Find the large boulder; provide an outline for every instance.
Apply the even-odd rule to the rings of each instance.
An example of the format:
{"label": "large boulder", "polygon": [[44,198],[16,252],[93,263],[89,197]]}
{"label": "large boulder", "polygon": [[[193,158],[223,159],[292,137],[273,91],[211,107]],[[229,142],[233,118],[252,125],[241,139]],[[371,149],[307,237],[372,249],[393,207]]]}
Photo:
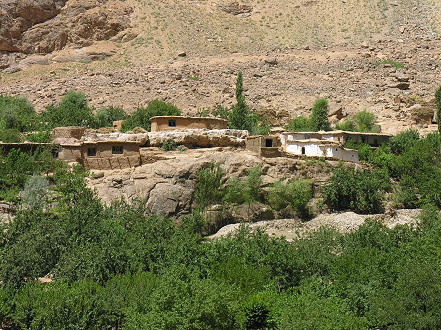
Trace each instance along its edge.
{"label": "large boulder", "polygon": [[148,133],[150,142],[150,146],[157,147],[161,146],[165,142],[169,140],[174,140],[177,144],[184,145],[188,147],[229,147],[227,146],[239,147],[245,145],[245,138],[249,135],[248,131],[241,130],[227,129],[210,130],[202,129],[188,129],[190,130],[176,131],[152,132]]}
{"label": "large boulder", "polygon": [[158,183],[154,189],[150,191],[149,198],[147,202],[147,206],[153,214],[168,216],[178,214],[182,210],[188,209],[191,203],[192,195],[192,190],[189,189],[180,185],[169,183]]}

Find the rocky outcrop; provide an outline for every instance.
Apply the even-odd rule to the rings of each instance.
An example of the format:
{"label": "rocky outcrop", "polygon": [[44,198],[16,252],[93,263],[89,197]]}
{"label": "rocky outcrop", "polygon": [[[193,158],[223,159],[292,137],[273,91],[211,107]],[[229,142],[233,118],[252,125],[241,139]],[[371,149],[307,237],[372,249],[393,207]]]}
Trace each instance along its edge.
{"label": "rocky outcrop", "polygon": [[45,54],[62,49],[69,45],[80,47],[90,46],[94,41],[108,40],[129,27],[132,8],[123,1],[115,0],[34,0],[0,0],[0,51],[15,52],[30,54],[36,53]]}
{"label": "rocky outcrop", "polygon": [[203,129],[191,129],[183,131],[175,131],[153,132],[148,133],[150,146],[157,147],[161,146],[165,142],[169,140],[174,140],[177,144],[184,145],[188,147],[218,147],[241,146],[245,146],[245,138],[249,135],[248,131],[228,129],[209,130]]}
{"label": "rocky outcrop", "polygon": [[221,10],[230,14],[235,15],[248,15],[252,12],[253,8],[252,6],[238,3],[239,2],[231,2],[227,3],[220,3],[218,6]]}

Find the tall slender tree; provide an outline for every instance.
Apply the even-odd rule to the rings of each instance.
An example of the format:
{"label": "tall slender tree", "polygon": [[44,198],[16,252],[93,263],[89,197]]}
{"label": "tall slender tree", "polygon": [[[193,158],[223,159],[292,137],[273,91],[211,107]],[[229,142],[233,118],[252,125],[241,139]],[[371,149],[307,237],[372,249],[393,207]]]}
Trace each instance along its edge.
{"label": "tall slender tree", "polygon": [[441,135],[441,85],[440,85],[435,94],[435,97],[437,109],[437,117],[438,131]]}

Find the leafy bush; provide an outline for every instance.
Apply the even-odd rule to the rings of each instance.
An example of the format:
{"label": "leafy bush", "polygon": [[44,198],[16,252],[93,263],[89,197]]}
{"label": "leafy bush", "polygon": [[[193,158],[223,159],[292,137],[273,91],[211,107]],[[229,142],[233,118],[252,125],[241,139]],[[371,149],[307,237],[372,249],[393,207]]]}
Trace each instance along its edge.
{"label": "leafy bush", "polygon": [[33,105],[25,98],[6,95],[0,95],[0,131],[6,129],[14,129],[22,132],[30,130],[33,127],[36,115]]}
{"label": "leafy bush", "polygon": [[350,131],[356,131],[356,126],[355,122],[351,119],[350,118],[346,118],[344,121],[336,124],[336,128],[337,130]]}
{"label": "leafy bush", "polygon": [[95,127],[95,118],[92,112],[94,110],[88,107],[86,97],[82,92],[69,91],[62,99],[60,103],[56,106],[54,105],[48,106],[44,112],[40,114],[41,125],[50,129],[63,126],[72,126]]}
{"label": "leafy bush", "polygon": [[198,178],[194,195],[194,199],[196,203],[199,207],[203,209],[212,204],[218,203],[222,200],[223,192],[221,188],[223,183],[224,173],[219,164],[211,163],[209,167],[205,169],[201,169],[198,174]]}
{"label": "leafy bush", "polygon": [[372,113],[368,112],[364,110],[360,112],[355,116],[355,121],[357,125],[357,131],[360,132],[371,132],[378,133],[380,132],[380,128],[379,126],[375,124],[375,115]]}
{"label": "leafy bush", "polygon": [[311,123],[309,119],[303,116],[298,116],[290,121],[286,128],[289,131],[295,132],[308,131],[312,131],[313,129]]}
{"label": "leafy bush", "polygon": [[390,65],[397,69],[403,68],[405,66],[402,63],[390,60],[385,60],[383,61],[374,62],[376,63],[374,64],[378,66],[383,65]]}
{"label": "leafy bush", "polygon": [[95,115],[95,126],[96,128],[105,127],[113,127],[113,123],[114,121],[123,120],[127,118],[127,115],[122,108],[118,107],[111,106],[109,107],[102,108],[98,110],[97,111]]}
{"label": "leafy bush", "polygon": [[136,127],[141,127],[150,132],[151,127],[151,123],[150,118],[156,116],[177,116],[181,115],[181,111],[174,105],[160,100],[153,100],[148,104],[147,108],[140,107],[131,115],[127,119],[122,125],[122,131],[125,132],[132,129]]}
{"label": "leafy bush", "polygon": [[16,129],[2,129],[4,130],[0,130],[0,141],[4,142],[5,143],[17,143],[22,142],[22,138],[20,132]]}
{"label": "leafy bush", "polygon": [[382,210],[382,192],[390,190],[390,180],[386,172],[379,170],[364,170],[358,171],[349,167],[342,167],[335,170],[332,177],[328,179],[323,188],[323,197],[324,201],[331,210],[345,210],[350,209],[360,213],[376,213]]}
{"label": "leafy bush", "polygon": [[256,167],[251,169],[247,176],[240,180],[234,178],[229,180],[224,197],[224,201],[228,203],[242,204],[243,203],[251,204],[252,203],[260,200],[260,196],[262,181],[261,174],[262,176],[262,171],[260,167]]}
{"label": "leafy bush", "polygon": [[34,132],[26,136],[26,140],[31,142],[42,143],[49,143],[52,141],[51,132],[49,131],[41,131],[37,132]]}
{"label": "leafy bush", "polygon": [[312,188],[309,182],[305,180],[299,180],[293,179],[285,183],[280,181],[274,184],[268,191],[266,196],[267,202],[272,208],[278,211],[285,208],[289,206],[295,211],[299,213],[301,217],[306,217],[309,213],[307,205],[312,198]]}
{"label": "leafy bush", "polygon": [[301,116],[295,118],[290,121],[286,128],[287,130],[292,131],[316,131],[323,130],[327,131],[330,130],[330,125],[328,119],[328,109],[329,107],[327,99],[323,98],[318,98],[314,103],[311,116],[308,118]]}
{"label": "leafy bush", "polygon": [[165,152],[172,151],[176,150],[178,147],[177,143],[173,140],[168,140],[164,142],[161,147],[161,150]]}
{"label": "leafy bush", "polygon": [[41,209],[46,205],[48,197],[48,191],[49,183],[47,178],[35,174],[27,179],[25,186],[23,190],[20,194],[21,201],[23,206],[29,209]]}
{"label": "leafy bush", "polygon": [[395,136],[390,139],[390,147],[392,152],[397,155],[401,154],[405,152],[415,145],[415,144],[420,138],[419,132],[415,129],[410,129],[403,132],[402,132]]}

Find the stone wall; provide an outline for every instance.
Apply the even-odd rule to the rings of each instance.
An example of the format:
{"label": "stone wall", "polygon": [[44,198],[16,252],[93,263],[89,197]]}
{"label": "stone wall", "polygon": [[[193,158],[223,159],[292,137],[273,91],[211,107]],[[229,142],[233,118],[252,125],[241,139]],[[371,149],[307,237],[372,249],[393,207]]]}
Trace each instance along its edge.
{"label": "stone wall", "polygon": [[141,160],[139,155],[133,155],[135,156],[107,157],[87,157],[83,159],[82,163],[85,167],[90,169],[109,170],[122,169],[139,166],[141,165]]}
{"label": "stone wall", "polygon": [[57,139],[75,139],[80,140],[83,136],[85,132],[85,128],[81,127],[74,126],[71,126],[67,127],[58,127],[53,129],[52,133],[52,137],[54,140]]}

